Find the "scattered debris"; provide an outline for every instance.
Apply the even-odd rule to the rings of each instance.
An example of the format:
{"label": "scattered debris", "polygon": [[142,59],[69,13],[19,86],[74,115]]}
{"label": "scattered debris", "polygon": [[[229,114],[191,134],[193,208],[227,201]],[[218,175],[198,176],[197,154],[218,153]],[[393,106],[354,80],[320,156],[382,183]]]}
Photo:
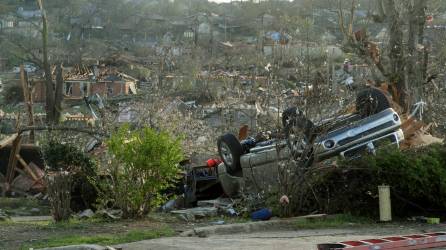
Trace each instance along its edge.
{"label": "scattered debris", "polygon": [[81,219],[85,219],[92,218],[95,214],[91,209],[87,209],[83,211],[76,215],[78,216],[75,216]]}
{"label": "scattered debris", "polygon": [[233,202],[232,201],[231,199],[227,198],[218,198],[214,200],[202,200],[197,202],[197,206],[200,207],[214,207],[219,208],[231,206]]}
{"label": "scattered debris", "polygon": [[272,216],[272,212],[271,210],[267,208],[262,208],[264,209],[261,209],[252,213],[251,215],[251,219],[254,221],[257,221],[262,220],[260,221],[269,220]]}
{"label": "scattered debris", "polygon": [[283,205],[288,205],[290,201],[289,200],[288,196],[284,195],[279,199],[279,203]]}
{"label": "scattered debris", "polygon": [[220,221],[211,222],[212,225],[224,225],[225,223],[226,222],[222,220],[218,220]]}
{"label": "scattered debris", "polygon": [[177,215],[182,219],[189,222],[190,221],[194,221],[197,219],[201,218],[217,216],[218,210],[217,208],[213,207],[196,207],[194,208],[187,209],[181,210],[177,210],[171,211],[171,213]]}
{"label": "scattered debris", "polygon": [[410,218],[409,217],[409,221],[413,221],[418,222],[430,224],[439,224],[440,222],[440,218],[427,217],[423,216],[415,216]]}
{"label": "scattered debris", "polygon": [[165,212],[169,212],[175,209],[176,204],[176,200],[171,200],[167,201],[161,208],[161,211]]}
{"label": "scattered debris", "polygon": [[122,211],[120,210],[113,209],[110,209],[106,210],[98,210],[96,213],[96,215],[101,216],[101,217],[113,220],[117,220],[122,218]]}

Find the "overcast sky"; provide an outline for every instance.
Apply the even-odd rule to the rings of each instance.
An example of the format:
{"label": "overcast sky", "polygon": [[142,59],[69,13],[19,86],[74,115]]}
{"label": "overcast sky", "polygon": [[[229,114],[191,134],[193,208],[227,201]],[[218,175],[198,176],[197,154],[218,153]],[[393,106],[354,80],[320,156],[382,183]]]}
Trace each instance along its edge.
{"label": "overcast sky", "polygon": [[232,0],[208,0],[211,2],[223,3],[224,2],[229,2]]}
{"label": "overcast sky", "polygon": [[207,1],[220,3],[227,2],[231,2],[231,0],[209,0]]}
{"label": "overcast sky", "polygon": [[210,0],[208,1],[215,2],[219,2],[217,3],[224,2],[230,2],[230,0]]}

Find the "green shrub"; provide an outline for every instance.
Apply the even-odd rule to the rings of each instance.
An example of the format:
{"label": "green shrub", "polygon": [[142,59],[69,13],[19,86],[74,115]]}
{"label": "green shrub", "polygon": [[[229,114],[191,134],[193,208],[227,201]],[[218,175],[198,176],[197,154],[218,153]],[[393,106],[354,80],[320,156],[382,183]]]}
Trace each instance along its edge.
{"label": "green shrub", "polygon": [[96,172],[96,165],[90,158],[74,145],[67,144],[63,144],[54,140],[50,140],[50,141],[42,146],[42,151],[47,167],[52,171],[60,171],[58,170],[67,171],[81,172],[87,175],[94,175]]}
{"label": "green shrub", "polygon": [[67,143],[65,144],[58,142],[53,138],[46,143],[42,145],[42,154],[48,171],[56,172],[59,171],[66,171],[70,173],[72,181],[71,190],[71,194],[72,196],[70,204],[71,209],[76,212],[89,208],[93,208],[96,201],[97,195],[96,188],[94,184],[97,177],[97,167],[94,161],[75,146]]}
{"label": "green shrub", "polygon": [[111,203],[123,210],[123,217],[130,218],[141,217],[145,215],[154,208],[162,204],[167,198],[163,196],[162,191],[173,186],[179,175],[179,169],[177,165],[181,161],[183,156],[179,139],[172,139],[166,132],[158,132],[150,128],[144,128],[130,132],[128,124],[120,128],[111,138],[108,142],[108,146],[114,157],[115,168],[111,172],[111,180],[106,181],[113,184],[109,185],[109,191],[100,194],[106,203]]}
{"label": "green shrub", "polygon": [[387,149],[379,152],[376,157],[365,157],[356,161],[342,162],[339,168],[335,168],[313,177],[312,184],[317,196],[318,204],[321,209],[329,213],[344,212],[363,215],[377,216],[378,210],[378,186],[383,184],[391,186],[392,202],[392,209],[395,216],[404,216],[421,213],[424,215],[446,209],[446,145],[433,145],[422,149],[402,151],[395,149]]}

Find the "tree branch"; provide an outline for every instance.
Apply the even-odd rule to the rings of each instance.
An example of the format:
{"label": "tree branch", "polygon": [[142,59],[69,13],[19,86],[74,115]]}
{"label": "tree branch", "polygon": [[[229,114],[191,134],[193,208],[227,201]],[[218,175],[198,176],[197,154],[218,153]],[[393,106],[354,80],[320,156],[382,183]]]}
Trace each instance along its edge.
{"label": "tree branch", "polygon": [[83,128],[64,126],[28,126],[26,127],[22,127],[18,129],[18,133],[19,135],[27,131],[69,131],[87,134],[91,136],[96,138],[101,137],[106,137],[109,135],[106,133],[101,131],[97,131],[87,128]]}

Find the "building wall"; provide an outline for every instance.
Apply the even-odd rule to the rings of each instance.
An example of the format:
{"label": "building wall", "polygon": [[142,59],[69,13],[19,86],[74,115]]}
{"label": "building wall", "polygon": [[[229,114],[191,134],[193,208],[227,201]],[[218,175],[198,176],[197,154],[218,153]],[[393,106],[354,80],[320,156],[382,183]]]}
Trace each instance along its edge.
{"label": "building wall", "polygon": [[[82,98],[86,95],[93,95],[98,94],[105,97],[112,97],[120,95],[128,95],[130,92],[129,82],[100,82],[96,83],[80,82],[71,82],[71,95],[67,95],[66,90],[67,85],[64,86],[64,93],[67,99],[73,99]],[[35,103],[40,103],[45,102],[45,86],[44,81],[35,82],[34,89],[33,97]],[[82,89],[86,85],[89,84],[90,86],[89,93],[85,93]]]}
{"label": "building wall", "polygon": [[111,97],[117,96],[122,94],[123,95],[127,95],[129,92],[129,85],[123,82],[99,82],[97,83],[91,84],[91,89],[90,87],[91,95],[98,94],[102,96]]}

